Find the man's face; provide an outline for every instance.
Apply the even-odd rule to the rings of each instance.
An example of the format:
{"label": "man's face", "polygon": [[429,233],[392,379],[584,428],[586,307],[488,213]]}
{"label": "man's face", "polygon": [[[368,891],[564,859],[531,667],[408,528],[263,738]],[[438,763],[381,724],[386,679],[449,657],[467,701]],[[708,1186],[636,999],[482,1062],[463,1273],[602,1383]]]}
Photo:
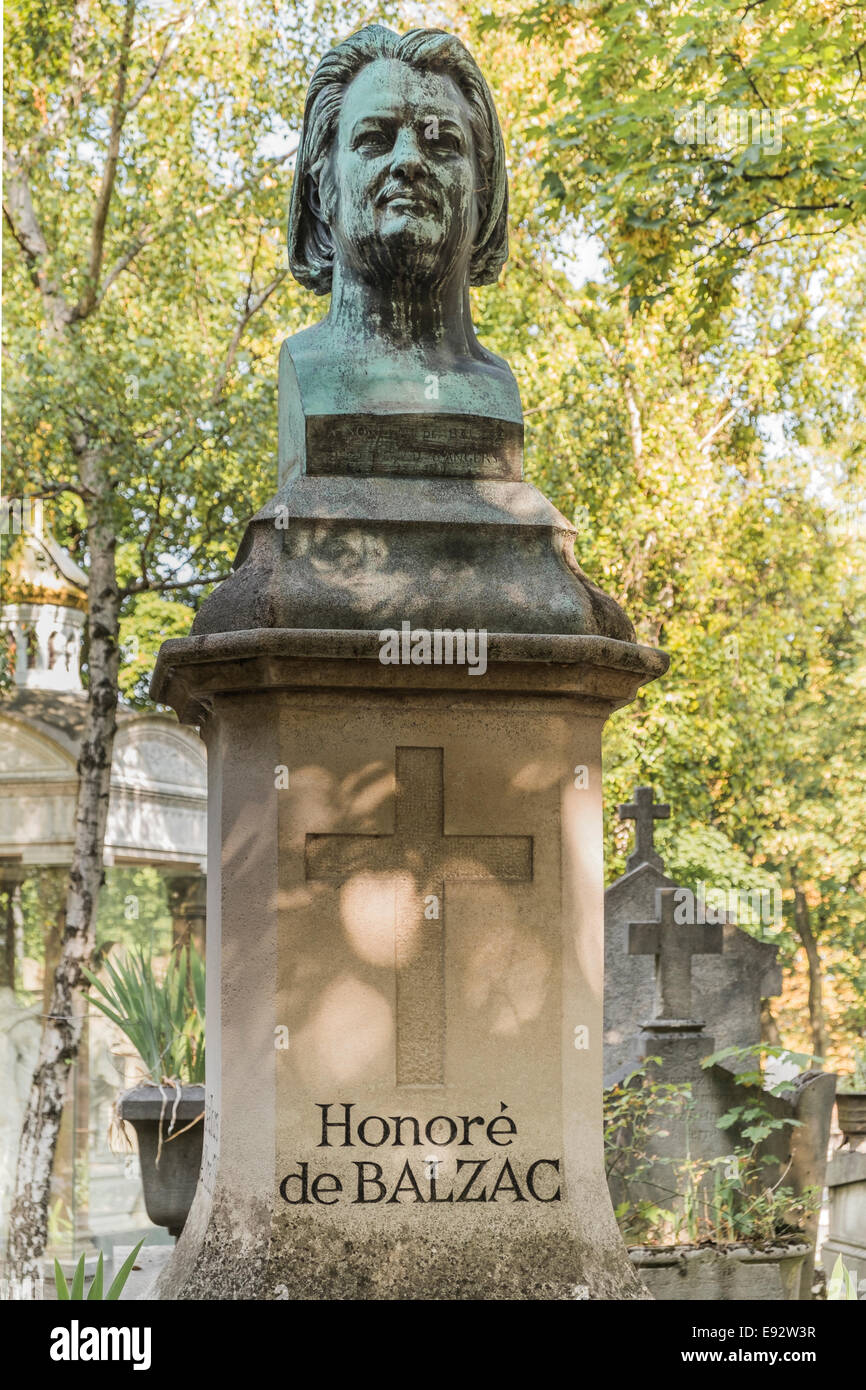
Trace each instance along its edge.
{"label": "man's face", "polygon": [[479,206],[475,190],[477,178],[469,106],[456,84],[447,75],[419,72],[396,60],[381,60],[368,64],[349,85],[343,100],[337,130],[320,185],[321,209],[334,241],[337,260],[354,267],[365,279],[402,278],[430,285],[455,273],[466,274],[479,222]]}

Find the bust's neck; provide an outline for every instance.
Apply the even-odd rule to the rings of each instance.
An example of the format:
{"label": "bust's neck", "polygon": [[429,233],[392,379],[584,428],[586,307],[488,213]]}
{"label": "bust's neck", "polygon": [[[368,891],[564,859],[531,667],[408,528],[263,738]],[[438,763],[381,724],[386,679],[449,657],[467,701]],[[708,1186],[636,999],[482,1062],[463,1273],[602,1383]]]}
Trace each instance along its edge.
{"label": "bust's neck", "polygon": [[439,351],[458,357],[477,356],[478,348],[471,317],[466,276],[452,277],[441,283],[420,288],[416,284],[396,279],[386,283],[373,285],[362,279],[352,268],[335,262],[333,273],[331,302],[327,319],[331,333],[358,342],[384,342],[395,350],[417,349]]}

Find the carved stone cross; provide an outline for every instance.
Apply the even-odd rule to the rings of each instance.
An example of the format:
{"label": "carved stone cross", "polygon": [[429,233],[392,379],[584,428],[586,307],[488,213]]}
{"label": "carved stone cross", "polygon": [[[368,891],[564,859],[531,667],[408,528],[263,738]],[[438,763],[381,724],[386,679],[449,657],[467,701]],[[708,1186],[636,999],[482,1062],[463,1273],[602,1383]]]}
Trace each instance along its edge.
{"label": "carved stone cross", "polygon": [[444,773],[442,748],[396,748],[395,830],[393,835],[313,834],[306,835],[305,870],[307,879],[343,882],[360,873],[393,874],[398,877],[395,924],[397,1085],[443,1084],[445,1029],[444,890],[447,881],[529,881],[532,877],[532,836],[465,836],[444,834]]}
{"label": "carved stone cross", "polygon": [[617,809],[621,820],[633,819],[635,823],[635,847],[627,862],[627,871],[631,871],[644,863],[648,863],[663,871],[664,865],[660,856],[654,849],[654,820],[670,818],[670,806],[666,804],[653,804],[653,788],[649,786],[641,786],[636,789],[633,802],[619,805]]}
{"label": "carved stone cross", "polygon": [[649,954],[656,956],[656,1018],[662,1020],[691,1020],[691,958],[698,954],[721,954],[723,949],[723,927],[719,925],[690,925],[675,922],[676,888],[657,889],[656,900],[659,920],[652,922],[630,923],[628,935],[628,955]]}

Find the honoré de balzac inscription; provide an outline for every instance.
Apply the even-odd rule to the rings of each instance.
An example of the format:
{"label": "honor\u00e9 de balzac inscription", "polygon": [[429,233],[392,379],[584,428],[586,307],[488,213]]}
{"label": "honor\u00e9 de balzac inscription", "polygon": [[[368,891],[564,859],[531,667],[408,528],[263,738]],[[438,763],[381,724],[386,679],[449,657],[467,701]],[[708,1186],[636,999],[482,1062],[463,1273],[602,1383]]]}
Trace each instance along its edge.
{"label": "honor\u00e9 de balzac inscription", "polygon": [[[318,1205],[330,1206],[342,1200],[353,1205],[419,1203],[442,1204],[466,1202],[561,1202],[560,1158],[536,1158],[526,1164],[493,1154],[483,1157],[457,1156],[454,1176],[440,1175],[441,1155],[407,1158],[395,1176],[386,1176],[383,1164],[370,1159],[351,1159],[342,1175],[329,1171],[312,1171],[309,1160],[298,1161],[297,1167],[284,1176],[279,1187],[281,1197],[289,1206]],[[353,1117],[355,1103],[318,1103],[322,1132],[317,1148],[351,1149],[472,1147],[485,1141],[496,1149],[511,1146],[518,1130],[503,1101],[499,1113],[489,1120],[479,1115],[436,1115],[424,1122],[412,1115]]]}

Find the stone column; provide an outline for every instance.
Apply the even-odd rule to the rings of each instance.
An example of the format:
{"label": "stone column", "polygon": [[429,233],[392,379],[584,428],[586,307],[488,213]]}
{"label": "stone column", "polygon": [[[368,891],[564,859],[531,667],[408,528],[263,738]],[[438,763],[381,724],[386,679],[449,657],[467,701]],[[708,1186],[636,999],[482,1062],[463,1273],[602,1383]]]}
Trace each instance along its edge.
{"label": "stone column", "polygon": [[[602,1037],[603,897],[601,733],[606,716],[667,664],[659,653],[597,631],[556,633],[554,625],[586,621],[587,580],[557,558],[574,537],[566,522],[525,483],[500,484],[495,515],[483,484],[301,479],[285,489],[250,527],[239,568],[202,610],[193,636],[163,644],[153,692],[201,730],[208,746],[209,794],[207,1117],[202,1179],[187,1226],[159,1290],[161,1297],[342,1298],[610,1298],[642,1296],[615,1225],[604,1177],[602,1146]],[[449,629],[483,628],[484,602],[498,609],[483,676],[465,664],[382,664],[379,623],[420,631],[432,581],[434,540],[440,574],[434,615]],[[312,630],[300,626],[314,586],[318,612],[332,602],[331,622]],[[276,626],[256,626],[257,606],[266,594]],[[282,505],[295,511],[294,531],[276,525]],[[382,510],[404,508],[385,536]],[[518,518],[529,537],[508,535]]]}

